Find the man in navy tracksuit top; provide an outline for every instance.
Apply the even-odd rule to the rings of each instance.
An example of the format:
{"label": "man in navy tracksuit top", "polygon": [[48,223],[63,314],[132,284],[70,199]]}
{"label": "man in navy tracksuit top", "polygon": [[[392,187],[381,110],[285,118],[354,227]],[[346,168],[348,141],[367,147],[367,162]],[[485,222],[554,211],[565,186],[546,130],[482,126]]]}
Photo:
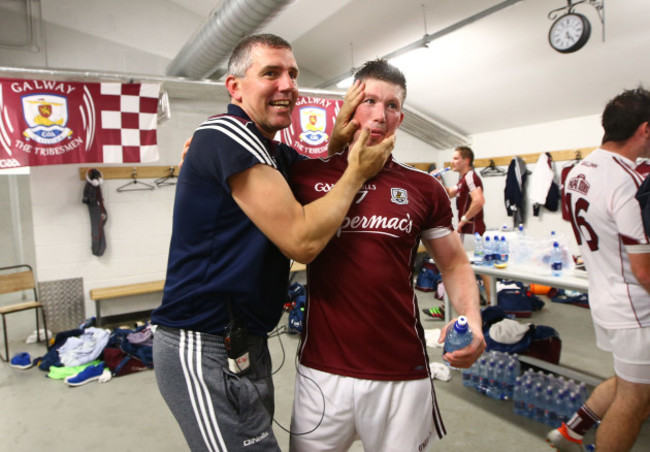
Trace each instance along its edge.
{"label": "man in navy tracksuit top", "polygon": [[[257,450],[280,450],[272,431],[273,399],[271,362],[265,336],[278,323],[286,295],[290,259],[309,263],[327,243],[338,227],[363,182],[381,170],[395,141],[392,136],[372,148],[365,145],[369,132],[351,152],[348,169],[327,196],[304,206],[296,201],[286,181],[289,168],[300,156],[291,148],[272,140],[276,132],[290,125],[292,111],[298,95],[296,81],[298,70],[290,45],[281,38],[271,35],[254,35],[243,40],[234,50],[230,60],[226,85],[231,97],[228,114],[211,117],[196,130],[179,175],[174,210],[173,228],[166,281],[162,304],[152,315],[152,320],[158,327],[154,342],[154,364],[159,389],[179,424],[192,450],[238,450],[252,445]],[[228,339],[234,354],[228,359],[226,345]]]}

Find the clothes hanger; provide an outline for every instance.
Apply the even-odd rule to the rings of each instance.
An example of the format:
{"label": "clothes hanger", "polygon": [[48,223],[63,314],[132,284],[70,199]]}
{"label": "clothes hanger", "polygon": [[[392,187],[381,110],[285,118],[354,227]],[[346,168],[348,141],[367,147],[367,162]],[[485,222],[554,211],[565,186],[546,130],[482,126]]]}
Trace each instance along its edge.
{"label": "clothes hanger", "polygon": [[[136,168],[134,167],[132,171],[132,181],[122,186],[117,188],[117,192],[150,190],[154,190],[155,186],[136,180]],[[135,188],[132,186],[136,186]]]}
{"label": "clothes hanger", "polygon": [[574,159],[569,161],[563,165],[563,167],[572,166],[574,166],[579,163],[582,159],[581,153],[578,149],[578,151],[576,151],[575,157]]}
{"label": "clothes hanger", "polygon": [[176,185],[177,182],[175,181],[176,177],[174,173],[175,168],[172,166],[170,167],[169,168],[169,174],[166,176],[155,180],[154,182],[156,186],[161,187],[165,186]]}
{"label": "clothes hanger", "polygon": [[506,176],[507,172],[504,170],[496,166],[494,160],[490,159],[490,161],[489,166],[486,167],[480,171],[481,176],[488,177],[502,176]]}

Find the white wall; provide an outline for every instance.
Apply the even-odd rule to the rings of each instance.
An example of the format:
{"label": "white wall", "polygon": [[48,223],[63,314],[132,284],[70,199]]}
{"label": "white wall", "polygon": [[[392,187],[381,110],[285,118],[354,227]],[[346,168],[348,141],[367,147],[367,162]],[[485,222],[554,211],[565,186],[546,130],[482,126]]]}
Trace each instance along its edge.
{"label": "white wall", "polygon": [[[574,149],[598,146],[603,135],[599,114],[583,117],[479,134],[471,137],[471,146],[477,159],[495,157],[521,155],[549,151]],[[487,228],[499,228],[504,224],[513,227],[513,218],[507,216],[504,200],[505,177],[482,177],[486,201],[484,211]],[[542,207],[539,217],[533,216],[532,203],[527,202],[525,220],[525,229],[531,234],[538,237],[546,236],[553,230],[566,235],[574,248],[574,253],[579,253],[570,224],[562,219],[560,210],[551,212]],[[453,150],[448,150],[438,154],[436,161],[439,167],[450,161]],[[456,173],[448,173],[444,176],[446,185],[456,184],[458,178]],[[560,182],[560,172],[566,161],[554,162],[556,182]],[[534,172],[535,164],[527,164],[527,169]],[[529,175],[528,184],[532,181]],[[507,170],[506,165],[502,169]],[[481,168],[477,168],[480,174]]]}
{"label": "white wall", "polygon": [[[94,305],[88,298],[88,293],[92,288],[146,281],[164,279],[169,245],[175,187],[167,186],[148,191],[116,192],[117,188],[129,182],[129,180],[105,180],[101,187],[108,216],[105,228],[107,249],[101,257],[91,254],[90,220],[87,206],[82,203],[84,181],[80,180],[78,167],[91,165],[55,165],[31,168],[30,184],[37,273],[39,282],[78,277],[83,277],[87,315],[94,314]],[[177,164],[184,141],[207,116],[223,110],[224,106],[199,102],[179,101],[171,99],[172,118],[159,126],[158,133],[160,160],[153,165],[160,166]],[[160,303],[160,293],[103,304],[102,315],[150,308]],[[153,184],[153,179],[141,179],[145,183]]]}

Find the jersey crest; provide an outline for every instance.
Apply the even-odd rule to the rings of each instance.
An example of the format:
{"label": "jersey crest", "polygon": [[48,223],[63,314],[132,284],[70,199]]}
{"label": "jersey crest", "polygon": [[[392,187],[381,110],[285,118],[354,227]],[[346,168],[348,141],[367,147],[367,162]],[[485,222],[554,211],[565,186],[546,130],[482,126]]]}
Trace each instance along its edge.
{"label": "jersey crest", "polygon": [[408,204],[408,194],[406,190],[401,188],[391,188],[391,201],[396,204],[400,205],[404,205]]}

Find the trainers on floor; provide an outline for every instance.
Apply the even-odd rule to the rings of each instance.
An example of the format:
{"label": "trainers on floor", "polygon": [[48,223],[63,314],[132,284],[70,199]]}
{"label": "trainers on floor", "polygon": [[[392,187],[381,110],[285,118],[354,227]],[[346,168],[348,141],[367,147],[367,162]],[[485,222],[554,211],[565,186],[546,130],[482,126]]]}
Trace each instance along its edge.
{"label": "trainers on floor", "polygon": [[99,364],[86,367],[84,370],[77,374],[66,378],[65,381],[69,386],[79,386],[97,380],[101,377],[104,370],[104,363],[100,362]]}
{"label": "trainers on floor", "polygon": [[435,307],[424,309],[422,309],[422,312],[428,316],[435,319],[439,320],[443,320],[444,318],[444,307],[440,306],[441,307]]}
{"label": "trainers on floor", "polygon": [[566,424],[563,423],[560,428],[552,430],[547,434],[546,441],[548,442],[560,452],[586,452],[586,450],[582,443],[582,441],[570,438],[566,432]]}
{"label": "trainers on floor", "polygon": [[27,369],[31,368],[33,364],[31,358],[29,354],[25,352],[21,353],[18,353],[11,358],[9,365],[14,368],[21,369]]}

